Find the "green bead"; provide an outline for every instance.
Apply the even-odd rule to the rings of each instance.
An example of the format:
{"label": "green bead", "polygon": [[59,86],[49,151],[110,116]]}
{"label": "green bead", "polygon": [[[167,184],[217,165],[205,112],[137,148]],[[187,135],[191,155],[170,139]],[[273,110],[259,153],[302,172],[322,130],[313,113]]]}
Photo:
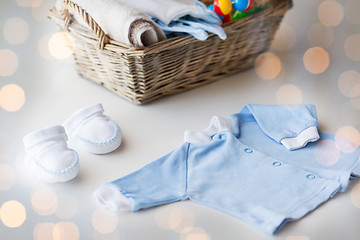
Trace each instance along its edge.
{"label": "green bead", "polygon": [[[235,11],[233,15],[232,14],[232,19],[235,20],[243,18],[254,13],[256,13],[262,11],[264,8],[253,7],[249,10],[244,12],[240,11]],[[264,7],[267,8],[268,8],[268,6]]]}
{"label": "green bead", "polygon": [[245,12],[239,11],[235,11],[232,17],[233,20],[235,20],[243,18],[247,16],[248,14]]}

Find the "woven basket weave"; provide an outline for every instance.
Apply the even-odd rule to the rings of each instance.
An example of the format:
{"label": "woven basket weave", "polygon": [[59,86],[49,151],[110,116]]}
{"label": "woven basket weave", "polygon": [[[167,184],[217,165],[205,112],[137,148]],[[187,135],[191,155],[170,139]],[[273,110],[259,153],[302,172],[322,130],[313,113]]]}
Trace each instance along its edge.
{"label": "woven basket weave", "polygon": [[[89,25],[92,30],[84,27],[72,19],[68,10],[60,13],[54,9],[50,10],[50,17],[59,25],[62,31],[68,31],[74,40],[74,57],[78,73],[82,76],[103,86],[131,102],[138,104],[146,103],[163,96],[173,94],[206,84],[252,67],[257,55],[267,50],[281,21],[287,10],[292,7],[292,0],[254,0],[259,6],[269,3],[271,7],[239,20],[230,22],[223,26],[227,36],[226,41],[211,33],[206,41],[200,41],[188,35],[169,39],[146,47],[136,48],[125,45],[110,39],[84,10],[69,0],[64,0],[65,6],[80,15]],[[208,5],[213,1],[201,0]]]}

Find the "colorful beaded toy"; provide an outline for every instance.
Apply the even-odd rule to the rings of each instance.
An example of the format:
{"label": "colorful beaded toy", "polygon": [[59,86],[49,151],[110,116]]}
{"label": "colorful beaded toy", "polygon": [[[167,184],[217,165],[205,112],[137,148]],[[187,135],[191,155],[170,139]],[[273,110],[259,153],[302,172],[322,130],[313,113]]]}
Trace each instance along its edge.
{"label": "colorful beaded toy", "polygon": [[[211,10],[215,11],[222,21],[223,24],[232,20],[233,19],[238,19],[244,17],[243,15],[239,14],[239,12],[244,12],[248,11],[252,8],[254,4],[254,0],[214,0],[213,4],[211,4],[208,8]],[[234,8],[236,10],[234,14],[232,16],[231,13]]]}

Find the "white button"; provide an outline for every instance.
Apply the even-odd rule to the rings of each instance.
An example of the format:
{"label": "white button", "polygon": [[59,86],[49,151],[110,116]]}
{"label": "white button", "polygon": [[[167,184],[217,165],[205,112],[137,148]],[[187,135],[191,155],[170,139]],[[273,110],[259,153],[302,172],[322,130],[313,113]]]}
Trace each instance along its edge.
{"label": "white button", "polygon": [[273,166],[276,166],[277,167],[282,165],[282,163],[280,162],[275,161],[277,162],[273,162]]}
{"label": "white button", "polygon": [[311,180],[312,180],[316,178],[316,176],[312,174],[308,174],[306,177]]}
{"label": "white button", "polygon": [[244,151],[247,153],[253,153],[253,150],[250,148],[246,148]]}

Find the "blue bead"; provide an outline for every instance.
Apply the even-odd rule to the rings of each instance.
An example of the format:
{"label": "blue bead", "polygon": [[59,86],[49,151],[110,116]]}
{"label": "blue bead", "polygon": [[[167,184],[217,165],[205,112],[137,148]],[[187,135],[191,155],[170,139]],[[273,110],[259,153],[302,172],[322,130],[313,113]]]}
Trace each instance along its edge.
{"label": "blue bead", "polygon": [[243,11],[244,10],[249,6],[249,0],[235,0],[233,3],[233,8],[239,11]]}
{"label": "blue bead", "polygon": [[212,3],[211,5],[208,6],[208,9],[214,11],[214,7]]}

